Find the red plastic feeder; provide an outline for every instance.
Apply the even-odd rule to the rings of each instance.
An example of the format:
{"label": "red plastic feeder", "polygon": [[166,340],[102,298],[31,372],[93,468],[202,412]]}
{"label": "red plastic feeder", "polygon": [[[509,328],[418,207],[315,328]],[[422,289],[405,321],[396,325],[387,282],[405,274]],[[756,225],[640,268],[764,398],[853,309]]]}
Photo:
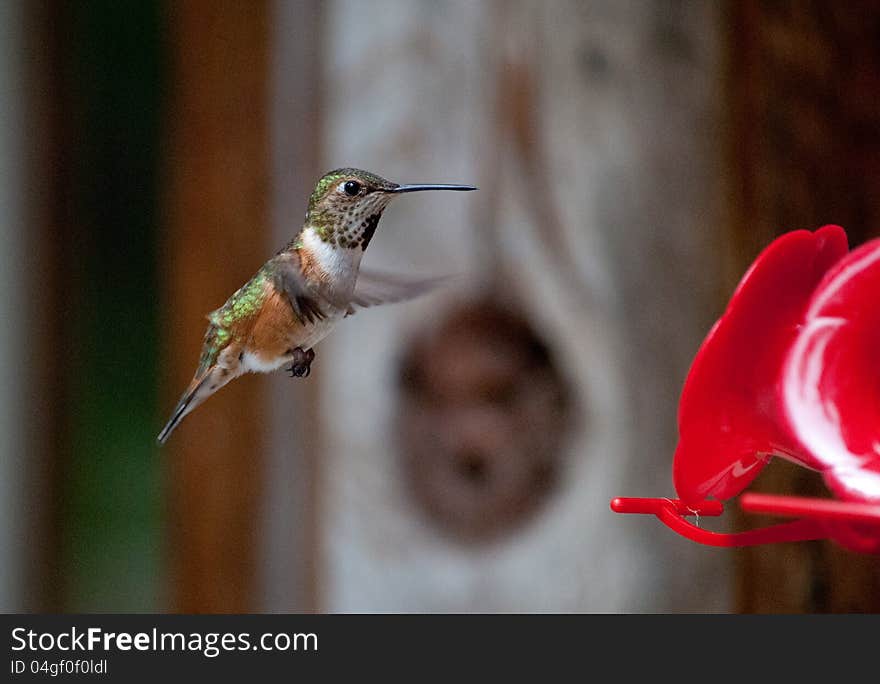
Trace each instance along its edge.
{"label": "red plastic feeder", "polygon": [[[652,514],[682,536],[713,546],[737,546],[827,538],[863,554],[880,552],[880,240],[872,241],[849,253],[845,232],[839,226],[826,226],[815,232],[797,231],[782,235],[762,252],[740,282],[726,310],[700,347],[686,380],[679,405],[679,440],[673,464],[673,483],[680,499],[615,498],[610,505],[615,512]],[[709,532],[687,521],[686,516],[717,516],[723,512],[722,501],[740,494],[774,455],[822,473],[836,499],[816,499],[743,493],[738,503],[744,511],[797,518],[787,523],[733,534]]]}

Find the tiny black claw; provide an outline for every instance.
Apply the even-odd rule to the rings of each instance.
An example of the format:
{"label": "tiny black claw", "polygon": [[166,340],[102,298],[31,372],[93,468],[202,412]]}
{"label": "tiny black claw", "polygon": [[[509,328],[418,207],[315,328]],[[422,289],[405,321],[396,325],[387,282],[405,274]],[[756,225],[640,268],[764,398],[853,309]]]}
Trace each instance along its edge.
{"label": "tiny black claw", "polygon": [[310,366],[315,356],[313,349],[304,350],[298,346],[292,353],[293,363],[286,370],[290,373],[290,377],[309,377],[311,370]]}

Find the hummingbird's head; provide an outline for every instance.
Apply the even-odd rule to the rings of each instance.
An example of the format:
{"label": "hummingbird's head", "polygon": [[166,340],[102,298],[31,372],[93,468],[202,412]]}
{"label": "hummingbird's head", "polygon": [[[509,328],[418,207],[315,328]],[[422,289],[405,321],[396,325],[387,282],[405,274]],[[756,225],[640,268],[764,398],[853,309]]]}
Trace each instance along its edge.
{"label": "hummingbird's head", "polygon": [[476,190],[474,186],[454,185],[399,185],[372,173],[354,168],[340,168],[325,174],[318,182],[310,198],[306,218],[306,225],[312,227],[325,242],[345,248],[358,248],[365,250],[373,235],[383,212],[392,199],[402,193],[426,190]]}

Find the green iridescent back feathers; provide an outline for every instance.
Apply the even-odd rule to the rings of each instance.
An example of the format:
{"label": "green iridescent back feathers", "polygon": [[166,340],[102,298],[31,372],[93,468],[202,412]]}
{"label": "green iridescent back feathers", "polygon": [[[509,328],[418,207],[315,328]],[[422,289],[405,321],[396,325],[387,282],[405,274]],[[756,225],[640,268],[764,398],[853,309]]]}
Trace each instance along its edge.
{"label": "green iridescent back feathers", "polygon": [[199,372],[202,373],[215,364],[219,354],[229,343],[236,323],[257,313],[265,300],[266,294],[265,284],[267,279],[264,267],[249,281],[235,292],[223,306],[207,315],[210,325],[205,335],[203,350],[199,363]]}

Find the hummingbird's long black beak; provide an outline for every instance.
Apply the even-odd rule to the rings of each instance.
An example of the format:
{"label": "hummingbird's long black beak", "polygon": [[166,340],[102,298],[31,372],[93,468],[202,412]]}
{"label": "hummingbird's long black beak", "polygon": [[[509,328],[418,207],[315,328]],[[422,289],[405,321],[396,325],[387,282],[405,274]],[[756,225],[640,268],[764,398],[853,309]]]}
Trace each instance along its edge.
{"label": "hummingbird's long black beak", "polygon": [[466,185],[442,184],[410,184],[406,185],[399,185],[389,191],[391,193],[404,193],[431,190],[441,190],[470,191],[477,190],[477,187]]}

